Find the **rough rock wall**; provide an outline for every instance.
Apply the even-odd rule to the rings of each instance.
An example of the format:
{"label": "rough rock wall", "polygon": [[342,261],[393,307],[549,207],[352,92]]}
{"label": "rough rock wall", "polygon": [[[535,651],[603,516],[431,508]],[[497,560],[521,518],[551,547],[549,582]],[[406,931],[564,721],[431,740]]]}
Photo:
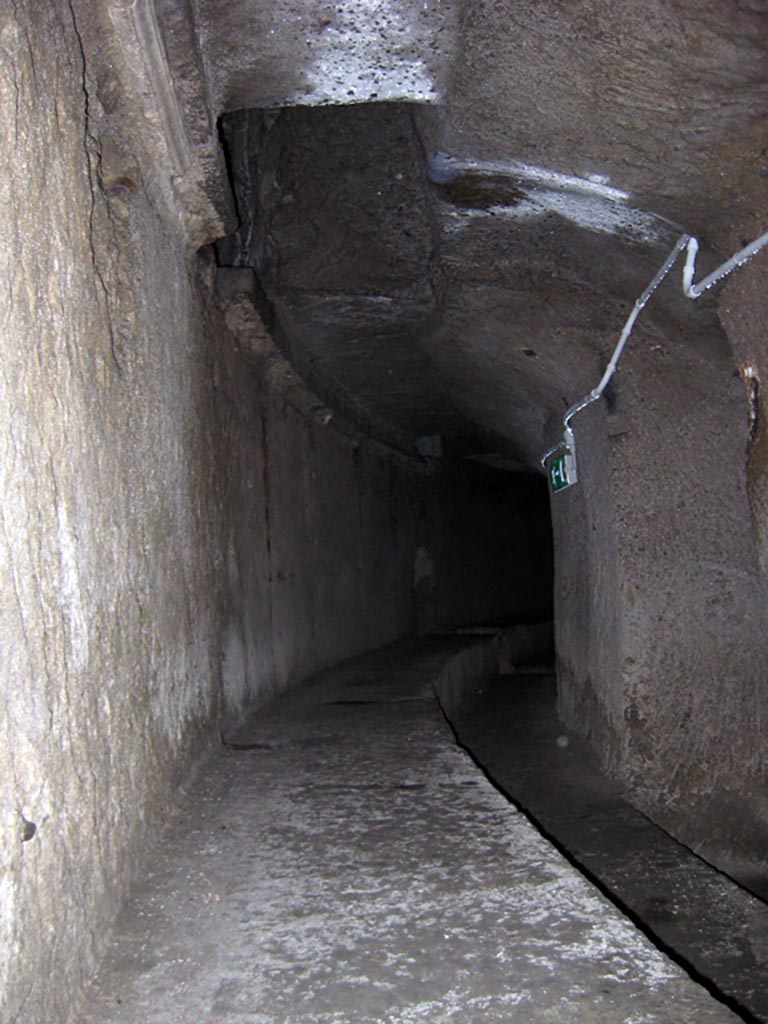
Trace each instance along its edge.
{"label": "rough rock wall", "polygon": [[[735,606],[729,598],[726,606],[731,613],[724,621],[724,629],[736,651],[727,678],[736,697],[735,708],[728,710],[729,763],[742,750],[745,754],[724,827],[735,826],[737,837],[731,859],[747,882],[757,860],[765,870],[765,836],[768,829],[768,760],[765,738],[768,727],[768,707],[766,681],[768,674],[768,506],[768,417],[764,382],[768,380],[768,258],[764,252],[730,279],[720,294],[719,314],[731,345],[741,380],[733,382],[740,392],[742,434],[726,479],[726,488],[735,486],[741,500],[748,499],[750,523],[743,512],[737,525],[741,548],[749,546],[749,558],[727,588],[729,594],[740,582],[741,603]],[[750,213],[735,219],[724,238],[723,249],[739,247],[744,233],[754,236],[768,223],[768,206],[763,188],[758,198],[745,189],[740,194]],[[763,842],[759,857],[751,853],[755,843]],[[746,865],[740,849],[745,845],[747,850]],[[746,842],[741,837],[745,830],[749,833]],[[735,224],[743,228],[743,232],[734,231]]]}
{"label": "rough rock wall", "polygon": [[575,421],[581,478],[577,487],[553,498],[556,542],[558,641],[562,712],[571,725],[594,739],[607,766],[624,782],[633,800],[678,837],[721,866],[739,872],[748,864],[764,866],[767,834],[764,735],[767,723],[762,695],[766,650],[764,581],[760,572],[747,494],[747,404],[733,362],[674,345],[658,327],[643,327],[622,361],[615,415],[608,417],[603,406],[593,406]]}
{"label": "rough rock wall", "polygon": [[0,226],[4,316],[0,381],[2,530],[0,542],[0,762],[2,829],[0,900],[0,1019],[64,1021],[69,1000],[100,951],[102,937],[133,869],[130,856],[162,818],[176,765],[184,762],[220,699],[218,633],[221,627],[221,587],[216,553],[217,509],[205,423],[210,407],[210,373],[183,251],[136,177],[115,182],[103,178],[97,152],[108,126],[87,78],[76,12],[65,3],[7,5],[0,14],[1,75]]}
{"label": "rough rock wall", "polygon": [[612,752],[621,728],[621,711],[610,729],[611,710],[606,692],[620,677],[624,640],[618,571],[608,418],[603,405],[593,405],[574,423],[576,430],[579,483],[551,497],[555,558],[554,609],[556,654],[560,713],[568,724],[590,739],[606,763],[612,761]]}
{"label": "rough rock wall", "polygon": [[212,265],[193,255],[158,190],[162,170],[137,153],[108,106],[85,59],[84,25],[94,9],[55,2],[13,5],[0,12],[0,256],[4,297],[0,404],[0,781],[0,1020],[65,1021],[70,1001],[101,952],[107,929],[146,844],[171,807],[173,787],[216,734],[222,720],[324,664],[398,637],[415,626],[414,579],[418,503],[429,483],[424,473],[336,425],[273,364],[264,378],[222,335],[221,311],[212,297]]}
{"label": "rough rock wall", "polygon": [[251,271],[219,270],[217,294],[208,309],[210,335],[216,360],[214,416],[221,439],[220,488],[225,496],[223,514],[231,611],[223,638],[226,705],[231,712],[346,656],[379,646],[415,628],[413,562],[417,539],[418,496],[429,484],[429,473],[359,434],[309,393],[273,344],[250,297]]}

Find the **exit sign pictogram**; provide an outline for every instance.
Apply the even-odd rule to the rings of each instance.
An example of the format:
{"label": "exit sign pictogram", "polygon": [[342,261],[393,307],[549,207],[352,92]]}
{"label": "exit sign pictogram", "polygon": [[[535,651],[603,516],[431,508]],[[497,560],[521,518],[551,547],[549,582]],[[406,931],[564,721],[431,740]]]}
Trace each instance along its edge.
{"label": "exit sign pictogram", "polygon": [[549,478],[553,493],[562,490],[576,483],[577,479],[575,461],[574,457],[567,452],[552,460],[549,466]]}

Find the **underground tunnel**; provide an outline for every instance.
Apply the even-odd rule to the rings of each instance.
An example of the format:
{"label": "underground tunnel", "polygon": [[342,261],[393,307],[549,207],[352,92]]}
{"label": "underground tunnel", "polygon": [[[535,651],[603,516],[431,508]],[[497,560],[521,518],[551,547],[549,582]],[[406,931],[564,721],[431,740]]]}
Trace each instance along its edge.
{"label": "underground tunnel", "polygon": [[0,12],[2,343],[0,577],[2,845],[0,884],[0,1021],[104,1024],[516,1021],[768,1021],[768,786],[766,781],[768,474],[765,398],[768,249],[768,7],[754,2],[524,4],[515,0],[237,0],[18,0]]}

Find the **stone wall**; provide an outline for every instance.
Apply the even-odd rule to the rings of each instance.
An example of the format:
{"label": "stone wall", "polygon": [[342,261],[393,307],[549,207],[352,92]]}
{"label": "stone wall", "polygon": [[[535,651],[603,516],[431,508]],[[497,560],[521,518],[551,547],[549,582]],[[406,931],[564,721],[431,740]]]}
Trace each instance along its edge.
{"label": "stone wall", "polygon": [[417,543],[419,496],[430,486],[429,470],[362,436],[310,393],[271,342],[250,296],[250,271],[215,270],[209,263],[205,272],[218,278],[216,293],[211,292],[207,314],[215,372],[211,420],[219,438],[218,490],[224,496],[220,521],[225,546],[229,615],[224,637],[224,691],[229,712],[264,697],[342,658],[381,645],[415,629],[413,562]]}
{"label": "stone wall", "polygon": [[651,321],[641,327],[621,362],[615,410],[608,416],[604,403],[592,406],[575,420],[580,472],[580,485],[553,497],[557,565],[556,612],[561,712],[572,727],[591,737],[607,767],[623,781],[632,800],[677,837],[720,866],[740,874],[765,867],[768,834],[763,737],[767,724],[762,694],[767,651],[765,624],[766,595],[750,515],[747,485],[748,408],[733,358],[696,338],[683,345]]}
{"label": "stone wall", "polygon": [[[111,919],[136,867],[136,856],[164,819],[173,785],[200,749],[222,709],[222,649],[227,601],[221,533],[220,442],[214,431],[211,369],[194,273],[181,237],[152,181],[153,167],[141,161],[105,110],[84,59],[83,23],[76,7],[55,3],[13,5],[2,13],[0,225],[4,322],[0,381],[2,530],[0,537],[0,809],[2,816],[0,903],[0,1019],[63,1022],[69,1001],[98,956]],[[110,171],[112,154],[120,154],[123,174]]]}
{"label": "stone wall", "polygon": [[101,939],[133,870],[131,856],[162,819],[175,763],[187,758],[219,698],[217,634],[221,627],[221,591],[215,555],[215,502],[207,437],[201,428],[210,400],[209,371],[183,252],[136,177],[110,187],[100,176],[97,102],[87,90],[79,26],[67,4],[18,5],[0,15],[2,49],[1,248],[4,318],[0,383],[2,515],[0,611],[2,831],[0,909],[0,1016],[5,1020],[65,1020],[67,1003],[100,951]]}
{"label": "stone wall", "polygon": [[[590,739],[605,763],[610,763],[616,740],[622,728],[620,677],[624,640],[612,482],[612,470],[607,418],[604,406],[595,404],[578,417],[574,425],[576,433],[579,483],[551,497],[555,556],[554,617],[560,715],[570,726]],[[612,687],[618,690],[618,709],[611,704]]]}

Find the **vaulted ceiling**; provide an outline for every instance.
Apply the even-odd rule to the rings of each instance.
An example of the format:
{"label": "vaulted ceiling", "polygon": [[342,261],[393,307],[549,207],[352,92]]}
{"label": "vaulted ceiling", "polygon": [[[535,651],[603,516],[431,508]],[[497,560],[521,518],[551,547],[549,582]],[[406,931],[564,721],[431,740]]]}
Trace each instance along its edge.
{"label": "vaulted ceiling", "polygon": [[[581,2],[533,4],[519,0],[348,0],[336,4],[303,0],[196,0],[192,3],[212,107],[220,114],[241,227],[218,248],[222,263],[254,268],[278,340],[315,390],[376,433],[408,449],[440,434],[445,450],[505,457],[513,465],[532,465],[557,436],[563,410],[597,382],[630,307],[683,229],[701,238],[704,270],[729,254],[733,222],[765,230],[758,217],[768,189],[768,12],[765,2]],[[645,330],[675,350],[709,361],[718,376],[732,364],[711,297],[694,304],[682,298],[677,274],[662,287],[645,314]],[[659,369],[648,360],[648,387]]]}

